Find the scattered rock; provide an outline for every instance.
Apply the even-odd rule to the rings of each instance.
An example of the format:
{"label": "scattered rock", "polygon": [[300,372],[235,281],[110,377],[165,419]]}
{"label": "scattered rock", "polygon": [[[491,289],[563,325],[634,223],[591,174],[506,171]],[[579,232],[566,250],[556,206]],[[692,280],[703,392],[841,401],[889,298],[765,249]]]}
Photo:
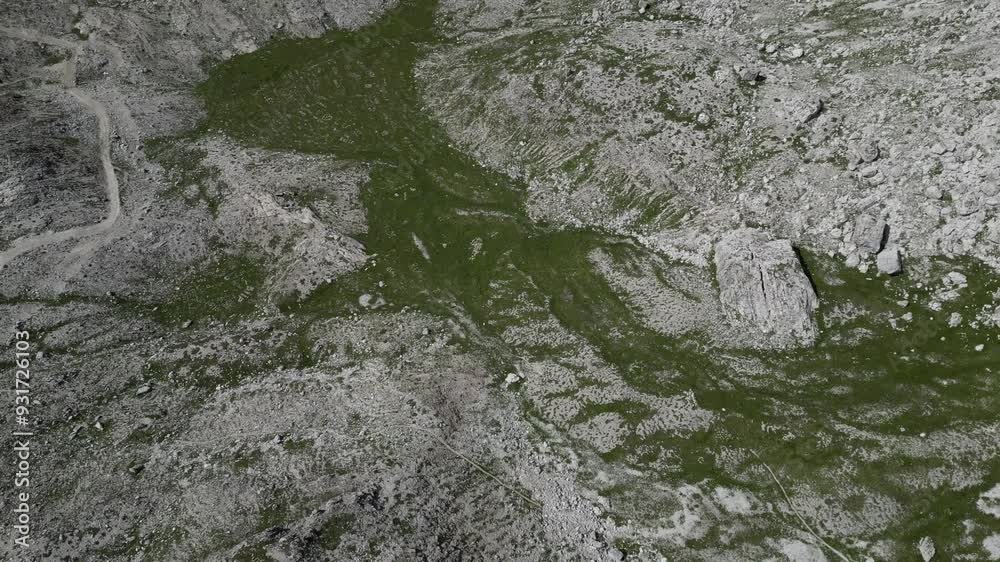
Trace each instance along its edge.
{"label": "scattered rock", "polygon": [[737,489],[718,487],[713,491],[713,498],[727,513],[738,515],[748,515],[752,514],[752,506],[750,498],[747,493]]}
{"label": "scattered rock", "polygon": [[774,337],[768,343],[778,348],[796,345],[811,345],[815,341],[817,330],[814,315],[818,305],[818,299],[789,240],[772,240],[762,231],[754,229],[739,229],[724,236],[717,244],[715,250],[715,261],[721,301],[732,318],[746,321]]}
{"label": "scattered rock", "polygon": [[1000,533],[995,533],[983,539],[982,544],[983,548],[988,554],[989,560],[994,561],[1000,560]]}
{"label": "scattered rock", "polygon": [[150,392],[151,392],[152,389],[150,385],[142,385],[142,386],[138,388],[136,392],[136,396],[141,396]]}
{"label": "scattered rock", "polygon": [[989,490],[981,495],[976,504],[977,508],[983,513],[1000,520],[1000,484],[996,484]]}
{"label": "scattered rock", "polygon": [[828,562],[828,559],[819,547],[796,540],[789,540],[783,539],[781,542],[781,551],[790,562]]}

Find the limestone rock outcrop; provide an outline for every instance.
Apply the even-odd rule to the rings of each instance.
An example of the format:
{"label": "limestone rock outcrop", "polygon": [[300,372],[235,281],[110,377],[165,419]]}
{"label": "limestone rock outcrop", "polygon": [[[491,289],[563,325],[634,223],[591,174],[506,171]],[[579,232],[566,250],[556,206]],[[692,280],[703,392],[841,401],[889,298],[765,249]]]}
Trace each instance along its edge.
{"label": "limestone rock outcrop", "polygon": [[745,228],[733,231],[722,237],[715,247],[715,263],[721,301],[731,319],[759,329],[762,333],[760,347],[781,348],[813,345],[818,331],[815,318],[818,302],[817,296],[790,241],[785,239],[774,240],[761,230]]}

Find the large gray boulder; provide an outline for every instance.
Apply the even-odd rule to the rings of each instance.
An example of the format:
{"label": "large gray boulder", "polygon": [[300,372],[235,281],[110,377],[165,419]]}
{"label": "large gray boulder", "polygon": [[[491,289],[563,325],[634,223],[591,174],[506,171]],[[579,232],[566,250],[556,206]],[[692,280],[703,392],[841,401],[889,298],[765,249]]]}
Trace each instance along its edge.
{"label": "large gray boulder", "polygon": [[731,320],[757,328],[762,334],[760,347],[781,348],[813,345],[817,335],[815,313],[818,307],[818,299],[795,251],[788,240],[774,240],[762,231],[754,229],[739,229],[724,236],[715,246],[715,261],[721,301]]}

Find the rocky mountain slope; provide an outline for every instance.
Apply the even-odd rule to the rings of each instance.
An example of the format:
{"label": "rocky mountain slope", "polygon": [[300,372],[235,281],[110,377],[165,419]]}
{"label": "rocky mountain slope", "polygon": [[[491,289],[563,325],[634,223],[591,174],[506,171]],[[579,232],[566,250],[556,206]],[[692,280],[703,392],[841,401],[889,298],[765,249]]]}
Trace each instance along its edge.
{"label": "rocky mountain slope", "polygon": [[[93,1],[79,4],[50,1],[0,6],[0,265],[0,321],[12,350],[17,329],[31,333],[33,464],[32,547],[2,543],[0,557],[21,560],[1000,560],[997,515],[1000,303],[997,150],[1000,9],[993,3],[962,1],[655,2],[514,0],[223,2]],[[0,495],[13,497],[12,479],[3,478]]]}

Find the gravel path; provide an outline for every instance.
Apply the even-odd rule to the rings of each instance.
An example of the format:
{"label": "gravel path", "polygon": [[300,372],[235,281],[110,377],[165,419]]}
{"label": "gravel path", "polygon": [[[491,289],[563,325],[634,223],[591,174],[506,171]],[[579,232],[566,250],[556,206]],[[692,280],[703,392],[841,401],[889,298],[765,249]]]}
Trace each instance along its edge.
{"label": "gravel path", "polygon": [[63,79],[63,87],[84,106],[96,116],[98,123],[99,152],[109,204],[107,216],[101,221],[95,224],[20,238],[14,241],[10,247],[0,254],[0,268],[4,267],[18,256],[43,246],[73,239],[91,236],[105,232],[113,226],[121,214],[121,207],[119,185],[110,157],[110,138],[111,126],[107,108],[100,102],[76,86],[76,61],[81,48],[80,43],[40,34],[32,30],[4,28],[0,26],[0,36],[7,37],[62,47],[71,50],[71,57],[66,61]]}

